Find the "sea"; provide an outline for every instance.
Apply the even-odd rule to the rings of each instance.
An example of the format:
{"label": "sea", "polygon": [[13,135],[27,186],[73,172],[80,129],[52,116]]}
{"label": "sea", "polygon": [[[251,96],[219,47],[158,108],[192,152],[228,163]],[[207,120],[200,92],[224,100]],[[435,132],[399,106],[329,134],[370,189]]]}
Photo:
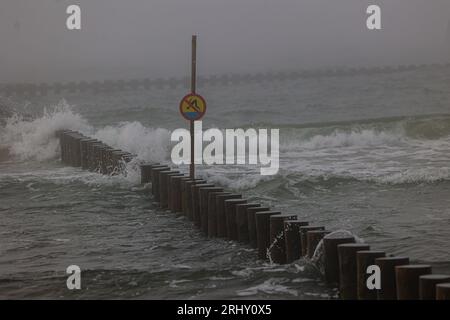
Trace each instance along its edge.
{"label": "sea", "polygon": [[[279,265],[258,259],[256,251],[248,246],[223,239],[207,239],[185,216],[160,209],[150,194],[151,184],[141,184],[137,163],[130,163],[125,173],[117,176],[106,176],[67,166],[60,161],[59,142],[55,136],[56,129],[71,129],[96,138],[114,147],[136,154],[136,161],[171,163],[171,131],[189,126],[179,113],[179,102],[189,89],[180,87],[100,92],[78,92],[29,97],[0,97],[0,299],[336,299],[338,292],[323,282],[320,268],[313,261],[303,258],[287,265]],[[450,67],[434,67],[386,73],[312,77],[286,81],[213,85],[203,84],[196,89],[207,101],[207,112],[203,119],[203,128],[263,128],[280,130],[280,169],[276,175],[263,176],[256,165],[197,165],[197,176],[284,213],[297,214],[300,219],[334,230],[350,232],[375,249],[394,255],[407,256],[414,262],[432,264],[434,272],[450,272]],[[81,290],[68,290],[66,268],[75,264],[81,268]],[[181,165],[180,170],[187,172],[188,167]]]}

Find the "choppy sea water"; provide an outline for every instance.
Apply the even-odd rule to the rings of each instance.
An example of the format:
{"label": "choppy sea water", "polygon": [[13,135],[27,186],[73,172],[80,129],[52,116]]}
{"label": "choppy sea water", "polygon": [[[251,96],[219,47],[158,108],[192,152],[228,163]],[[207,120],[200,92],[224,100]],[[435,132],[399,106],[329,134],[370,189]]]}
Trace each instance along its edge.
{"label": "choppy sea water", "polygon": [[[98,138],[111,145],[137,154],[140,160],[169,162],[171,129],[187,126],[178,113],[179,99],[187,92],[182,88],[95,94],[81,93],[29,98],[2,98],[1,102],[26,117],[6,117],[1,120],[0,165],[0,298],[98,298],[277,299],[332,299],[337,292],[322,284],[318,270],[307,261],[302,260],[286,266],[273,265],[257,260],[257,253],[248,247],[221,239],[205,239],[185,217],[160,210],[149,195],[149,186],[139,184],[139,174],[130,167],[126,176],[106,177],[62,165],[59,160],[58,142],[53,136],[54,131],[62,128],[73,129]],[[409,256],[414,261],[432,263],[436,270],[450,271],[450,161],[450,69],[424,69],[399,73],[310,79],[282,82],[199,88],[198,92],[207,97],[208,109],[202,127],[235,128],[280,128],[280,172],[274,176],[260,176],[258,166],[200,166],[198,174],[217,184],[286,213],[295,213],[312,223],[325,225],[330,230],[349,230],[377,249],[385,250],[389,253]],[[65,268],[73,263],[82,269],[82,291],[67,291]]]}

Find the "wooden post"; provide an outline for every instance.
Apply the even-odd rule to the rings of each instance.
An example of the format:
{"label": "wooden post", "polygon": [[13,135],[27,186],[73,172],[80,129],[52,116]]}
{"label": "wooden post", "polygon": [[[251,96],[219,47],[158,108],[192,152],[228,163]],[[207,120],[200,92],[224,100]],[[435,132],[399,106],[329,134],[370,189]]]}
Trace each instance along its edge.
{"label": "wooden post", "polygon": [[193,179],[195,180],[187,181],[185,184],[185,191],[186,211],[186,215],[192,222],[193,220],[193,190],[192,186],[199,184],[203,184],[207,182],[205,180],[197,179]]}
{"label": "wooden post", "polygon": [[248,214],[247,209],[249,208],[260,207],[260,204],[256,203],[248,203],[244,204],[240,204],[236,205],[236,213],[237,235],[237,240],[242,243],[248,243],[249,241],[248,222]]}
{"label": "wooden post", "polygon": [[[179,173],[174,175],[169,175],[167,178],[167,207],[170,211],[175,212],[174,210],[175,202],[173,201],[176,201],[179,194],[179,179],[178,181],[178,185],[175,181],[174,183],[174,178],[180,178],[178,179],[185,177],[183,173]],[[177,193],[173,191],[178,191]]]}
{"label": "wooden post", "polygon": [[419,300],[419,277],[423,275],[430,274],[432,270],[430,265],[405,265],[401,266],[395,266],[396,276],[397,296],[398,300]]}
{"label": "wooden post", "polygon": [[430,275],[424,275],[419,277],[419,296],[421,300],[435,300],[436,298],[436,286],[441,283],[445,283],[450,282],[450,275],[432,274],[428,274]]}
{"label": "wooden post", "polygon": [[261,211],[261,212],[255,212],[256,232],[257,243],[258,251],[258,255],[259,259],[263,259],[263,260],[267,259],[267,250],[270,245],[270,216],[275,215],[279,215],[282,213],[278,211]]}
{"label": "wooden post", "polygon": [[380,267],[381,277],[381,289],[377,291],[377,296],[378,300],[396,300],[397,298],[396,276],[395,271],[395,267],[409,264],[409,257],[394,257],[390,256],[390,257],[375,258],[375,264]]}
{"label": "wooden post", "polygon": [[286,264],[286,248],[285,237],[284,222],[290,220],[297,220],[297,214],[280,214],[270,216],[269,220],[270,226],[270,240],[268,254],[270,261],[274,263],[281,264]]}
{"label": "wooden post", "polygon": [[161,171],[159,174],[160,178],[160,206],[163,210],[164,209],[168,208],[168,200],[169,202],[168,193],[168,186],[169,188],[168,181],[169,177],[174,175],[178,175],[181,174],[177,171],[170,170],[168,171]]}
{"label": "wooden post", "polygon": [[339,287],[341,298],[345,300],[357,300],[357,274],[356,255],[358,251],[369,250],[370,246],[365,244],[359,243],[351,243],[349,244],[342,244],[338,245],[339,268],[340,272],[340,283]]}
{"label": "wooden post", "polygon": [[216,197],[220,195],[229,195],[232,193],[228,192],[212,192],[208,194],[208,213],[207,211],[208,217],[208,237],[210,238],[217,237],[217,229],[218,231],[217,222],[217,218],[216,201]]}
{"label": "wooden post", "polygon": [[[197,37],[196,35],[192,35],[192,43],[191,66],[191,93],[195,95],[196,89],[196,53],[197,41]],[[195,148],[194,141],[195,143],[194,134],[194,122],[192,119],[190,122],[191,151],[190,176],[193,179],[195,179],[195,162],[194,164],[195,158]]]}
{"label": "wooden post", "polygon": [[151,170],[152,193],[152,196],[153,194],[155,200],[158,201],[160,200],[159,183],[159,172],[169,170],[169,168],[168,166],[160,165],[162,166],[157,166]]}
{"label": "wooden post", "polygon": [[339,285],[339,263],[337,247],[340,244],[350,243],[354,243],[355,239],[353,236],[335,237],[328,235],[324,237],[324,262],[325,276],[325,280],[329,286]]}
{"label": "wooden post", "polygon": [[439,300],[450,300],[450,283],[441,283],[436,286],[436,299]]}
{"label": "wooden post", "polygon": [[312,258],[316,249],[316,248],[319,243],[326,235],[330,233],[330,231],[326,230],[312,230],[306,232],[307,253],[308,258]]}
{"label": "wooden post", "polygon": [[181,180],[187,178],[183,175],[181,176],[174,176],[170,177],[171,187],[171,191],[170,193],[172,198],[170,204],[171,204],[170,209],[175,213],[180,212],[182,211],[181,200]]}
{"label": "wooden post", "polygon": [[375,265],[375,258],[385,257],[385,252],[381,251],[374,251],[368,250],[370,251],[361,251],[357,252],[357,296],[359,300],[377,300],[377,290],[373,289],[373,290],[368,289],[367,284],[367,280],[369,275],[367,273],[367,268],[371,265]]}
{"label": "wooden post", "polygon": [[202,184],[194,184],[192,187],[191,185],[192,195],[193,221],[196,226],[199,227],[201,226],[200,205],[200,190],[201,188],[214,187],[214,184],[208,183],[204,183]]}
{"label": "wooden post", "polygon": [[225,208],[225,201],[231,199],[240,199],[243,197],[239,194],[221,194],[223,195],[218,195],[216,198],[216,207],[215,205],[217,220],[217,237],[219,237],[223,238],[227,237],[227,224]]}
{"label": "wooden post", "polygon": [[291,220],[287,221],[284,221],[285,238],[286,256],[286,263],[291,263],[296,260],[300,258],[301,254],[301,245],[300,232],[299,228],[302,226],[307,226],[309,223],[305,221]]}
{"label": "wooden post", "polygon": [[254,248],[257,248],[257,237],[256,226],[256,222],[255,213],[263,211],[267,211],[271,210],[267,207],[255,207],[253,208],[248,208],[247,211],[248,224],[249,242],[250,246]]}
{"label": "wooden post", "polygon": [[227,238],[231,240],[237,240],[237,228],[236,209],[236,205],[240,204],[244,204],[248,201],[244,199],[229,199],[224,201],[226,228]]}
{"label": "wooden post", "polygon": [[306,256],[307,254],[308,243],[307,242],[307,232],[310,231],[320,230],[324,230],[326,229],[322,226],[311,226],[307,225],[309,226],[303,226],[299,228],[300,232],[301,242],[302,256]]}
{"label": "wooden post", "polygon": [[206,187],[208,188],[204,188],[200,189],[200,223],[201,231],[206,235],[208,235],[208,214],[210,210],[208,200],[209,194],[213,192],[223,192],[223,188],[219,187]]}

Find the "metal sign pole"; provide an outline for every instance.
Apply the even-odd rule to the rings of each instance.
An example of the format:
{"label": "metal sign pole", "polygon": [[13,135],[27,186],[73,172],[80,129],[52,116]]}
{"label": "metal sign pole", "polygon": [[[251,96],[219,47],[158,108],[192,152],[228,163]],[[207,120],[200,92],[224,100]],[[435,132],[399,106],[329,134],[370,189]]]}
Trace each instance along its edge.
{"label": "metal sign pole", "polygon": [[[197,36],[193,34],[192,39],[192,49],[191,72],[191,93],[195,95],[196,89],[196,56]],[[190,126],[191,148],[191,152],[190,175],[191,179],[195,179],[195,163],[194,165],[195,158],[194,151],[195,153],[194,136],[194,120],[190,120]]]}

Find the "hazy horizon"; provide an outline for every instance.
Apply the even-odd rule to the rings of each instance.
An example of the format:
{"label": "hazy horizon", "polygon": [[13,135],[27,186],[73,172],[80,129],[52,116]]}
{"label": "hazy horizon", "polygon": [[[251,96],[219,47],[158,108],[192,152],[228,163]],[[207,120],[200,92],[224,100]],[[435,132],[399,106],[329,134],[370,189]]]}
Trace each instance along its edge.
{"label": "hazy horizon", "polygon": [[[198,34],[198,72],[204,75],[228,72],[251,72],[333,66],[365,66],[444,62],[448,61],[450,32],[448,28],[450,17],[450,2],[446,0],[362,0],[279,0],[275,1],[259,0],[135,0],[124,2],[119,0],[75,1],[53,0],[4,0],[0,5],[0,35],[2,42],[0,53],[0,82],[32,81],[39,82],[118,78],[183,76],[189,72],[190,34]],[[365,28],[366,8],[371,4],[381,5],[382,13],[382,31],[370,31]],[[82,31],[70,31],[66,29],[66,7],[78,3],[81,7]]]}

